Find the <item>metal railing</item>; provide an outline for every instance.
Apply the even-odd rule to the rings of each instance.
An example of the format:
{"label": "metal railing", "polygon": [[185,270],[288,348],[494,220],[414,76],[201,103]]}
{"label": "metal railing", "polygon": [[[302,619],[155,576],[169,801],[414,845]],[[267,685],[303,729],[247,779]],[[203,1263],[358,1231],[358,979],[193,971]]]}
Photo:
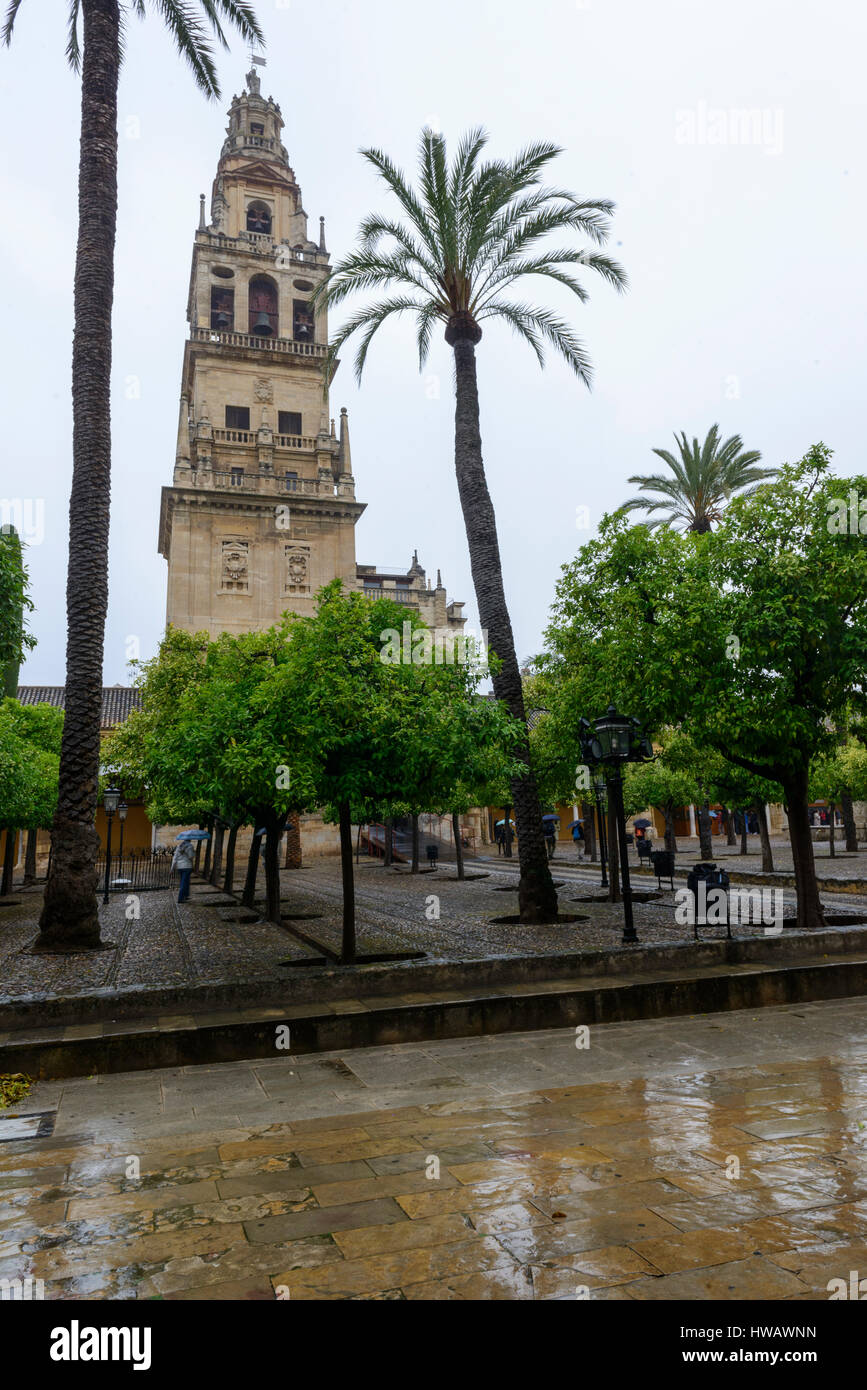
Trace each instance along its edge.
{"label": "metal railing", "polygon": [[[117,893],[136,892],[171,888],[173,881],[171,865],[174,851],[172,846],[161,847],[153,849],[136,849],[125,851],[121,859],[116,853],[113,846],[109,875],[109,891]],[[105,882],[106,855],[103,851],[97,860],[98,886],[101,892]]]}

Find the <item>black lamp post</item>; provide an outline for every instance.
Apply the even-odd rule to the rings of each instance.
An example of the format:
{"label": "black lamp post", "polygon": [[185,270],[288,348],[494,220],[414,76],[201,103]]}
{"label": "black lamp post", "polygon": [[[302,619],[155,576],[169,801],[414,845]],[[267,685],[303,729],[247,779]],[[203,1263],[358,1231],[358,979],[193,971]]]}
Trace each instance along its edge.
{"label": "black lamp post", "polygon": [[109,905],[109,883],[111,860],[112,819],[121,799],[121,793],[116,787],[110,786],[103,792],[103,801],[107,822],[107,839],[106,860],[103,905]]}
{"label": "black lamp post", "polygon": [[121,800],[118,806],[117,811],[120,824],[120,832],[118,856],[121,872],[123,871],[122,863],[123,855],[124,826],[128,811],[128,807],[125,800]]}
{"label": "black lamp post", "polygon": [[593,785],[595,798],[601,866],[601,888],[608,888],[609,884],[607,876],[607,841],[603,800],[607,790],[604,775],[598,774],[593,777]]}
{"label": "black lamp post", "polygon": [[647,761],[653,759],[652,743],[643,735],[639,722],[634,718],[619,714],[614,705],[609,705],[605,715],[595,721],[593,736],[587,732],[586,749],[589,759],[595,764],[603,763],[609,771],[606,780],[613,803],[618,836],[624,910],[624,943],[637,943],[638,939],[633,920],[631,887],[629,875],[622,779],[622,765],[627,762]]}

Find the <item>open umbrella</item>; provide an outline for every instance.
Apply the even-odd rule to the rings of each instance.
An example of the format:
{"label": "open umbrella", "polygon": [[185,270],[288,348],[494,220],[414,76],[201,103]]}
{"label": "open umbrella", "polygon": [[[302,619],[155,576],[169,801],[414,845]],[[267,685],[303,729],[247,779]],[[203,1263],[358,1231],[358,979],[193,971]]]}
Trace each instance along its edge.
{"label": "open umbrella", "polygon": [[652,821],[646,818],[637,818],[633,823],[636,828],[648,828],[652,826]]}
{"label": "open umbrella", "polygon": [[583,819],[579,818],[571,822],[568,827],[571,830],[578,826],[583,825]]}
{"label": "open umbrella", "polygon": [[554,822],[559,823],[560,819],[559,815],[551,814],[547,814],[542,816],[543,822]]}
{"label": "open umbrella", "polygon": [[176,841],[205,841],[211,839],[209,831],[195,829],[182,832],[176,836]]}
{"label": "open umbrella", "polygon": [[[497,827],[506,825],[505,818],[495,823]],[[510,820],[509,824],[514,828],[515,824],[514,820]]]}

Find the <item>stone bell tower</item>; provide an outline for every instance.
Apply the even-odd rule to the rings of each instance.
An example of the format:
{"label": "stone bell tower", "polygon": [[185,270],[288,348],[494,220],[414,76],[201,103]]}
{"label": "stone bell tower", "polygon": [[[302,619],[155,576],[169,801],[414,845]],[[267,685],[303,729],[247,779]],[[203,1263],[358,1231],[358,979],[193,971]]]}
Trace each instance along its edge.
{"label": "stone bell tower", "polygon": [[358,588],[354,528],[365,506],[355,500],[346,411],[341,411],[339,437],[326,402],[327,324],[324,311],[314,315],[309,297],[330,268],[322,217],[317,241],[310,240],[301,193],[283,144],[280,105],[262,96],[256,68],[247,74],[245,92],[233,98],[207,219],[203,194],[194,245],[187,314],[191,330],[184,351],[179,427],[173,484],[162,489],[159,548],[168,563],[167,622],[189,631],[240,632],[271,626],[285,609],[311,614],[317,588],[339,576],[348,590]]}

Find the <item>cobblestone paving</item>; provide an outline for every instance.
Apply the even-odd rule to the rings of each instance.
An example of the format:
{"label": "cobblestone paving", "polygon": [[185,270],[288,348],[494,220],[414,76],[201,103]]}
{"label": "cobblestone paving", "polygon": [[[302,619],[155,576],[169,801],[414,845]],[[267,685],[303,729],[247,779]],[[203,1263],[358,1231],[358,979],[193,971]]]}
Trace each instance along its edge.
{"label": "cobblestone paving", "polygon": [[828,1282],[863,1267],[867,1222],[867,1000],[844,1000],[736,1014],[599,1026],[580,1049],[571,1030],[401,1046],[39,1084],[13,1115],[57,1111],[52,1137],[2,1142],[8,1111],[0,1119],[0,1278],[42,1279],[47,1299],[500,1299],[827,1299]]}
{"label": "cobblestone paving", "polygon": [[[42,993],[63,995],[121,986],[149,989],[222,981],[287,978],[281,963],[313,956],[317,951],[285,930],[263,921],[237,920],[247,914],[230,898],[197,881],[190,904],[179,907],[170,891],[140,894],[140,919],[127,921],[125,898],[113,898],[103,913],[103,937],[112,947],[102,952],[68,956],[33,955],[29,949],[37,934],[40,893],[33,891],[16,893],[17,905],[0,908],[0,975],[3,998]],[[477,861],[467,868],[471,878],[459,883],[452,865],[414,876],[406,869],[386,870],[371,860],[361,862],[355,875],[359,951],[370,955],[417,951],[435,959],[480,959],[484,957],[622,949],[623,905],[599,901],[598,867],[581,864],[574,858],[553,865],[559,888],[561,912],[577,915],[580,921],[533,928],[493,921],[517,913],[517,862]],[[342,898],[337,864],[322,859],[301,870],[282,873],[283,909],[288,923],[335,953],[340,949]],[[651,901],[635,904],[635,920],[641,944],[689,941],[691,930],[675,922],[673,892],[656,893],[654,880],[638,879],[634,891],[651,895]],[[827,894],[827,907],[837,913],[865,908],[864,898]],[[700,933],[703,941],[725,936],[724,926],[703,926]],[[765,934],[762,925],[738,925],[737,936]],[[786,912],[793,912],[794,892],[783,889]]]}

